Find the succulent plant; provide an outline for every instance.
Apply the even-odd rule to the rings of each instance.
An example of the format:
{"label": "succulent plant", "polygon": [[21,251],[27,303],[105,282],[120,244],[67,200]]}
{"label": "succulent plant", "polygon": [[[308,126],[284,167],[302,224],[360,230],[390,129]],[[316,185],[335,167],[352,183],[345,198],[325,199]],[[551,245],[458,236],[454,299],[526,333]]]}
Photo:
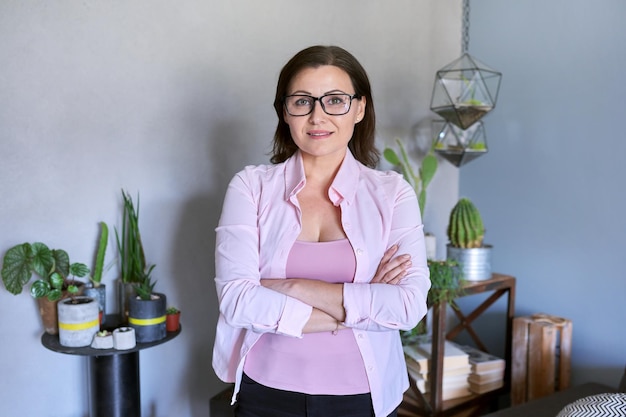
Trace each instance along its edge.
{"label": "succulent plant", "polygon": [[453,208],[450,215],[447,233],[451,245],[460,248],[475,248],[482,247],[485,230],[480,213],[473,203],[468,198],[461,198]]}

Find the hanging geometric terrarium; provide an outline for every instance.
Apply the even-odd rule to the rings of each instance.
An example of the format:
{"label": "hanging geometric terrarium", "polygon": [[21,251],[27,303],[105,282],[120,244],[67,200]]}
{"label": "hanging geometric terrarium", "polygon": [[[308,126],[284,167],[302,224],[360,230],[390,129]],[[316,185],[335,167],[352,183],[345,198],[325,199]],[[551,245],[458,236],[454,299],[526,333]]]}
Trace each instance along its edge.
{"label": "hanging geometric terrarium", "polygon": [[439,120],[432,121],[432,129],[436,134],[434,148],[435,152],[443,157],[455,166],[459,167],[487,153],[488,151],[484,126],[481,120],[477,122],[465,130],[447,121]]}
{"label": "hanging geometric terrarium", "polygon": [[438,114],[446,120],[462,129],[467,129],[479,120],[494,108],[496,103],[502,74],[488,67],[467,53],[463,53],[461,57],[441,69],[437,72],[431,100],[431,110]]}

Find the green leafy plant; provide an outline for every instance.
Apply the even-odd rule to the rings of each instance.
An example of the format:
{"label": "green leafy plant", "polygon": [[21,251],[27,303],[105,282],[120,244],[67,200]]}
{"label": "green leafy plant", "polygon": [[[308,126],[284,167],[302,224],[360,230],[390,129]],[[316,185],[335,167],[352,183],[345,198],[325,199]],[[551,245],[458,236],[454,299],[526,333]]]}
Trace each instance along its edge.
{"label": "green leafy plant", "polygon": [[427,303],[430,306],[444,301],[456,309],[455,299],[463,294],[463,286],[465,282],[462,269],[456,260],[446,259],[448,260],[428,260],[428,265],[430,273],[431,287],[428,294]]}
{"label": "green leafy plant", "polygon": [[8,291],[15,295],[21,293],[24,286],[28,284],[33,276],[39,277],[31,286],[30,293],[35,298],[47,297],[51,301],[57,301],[62,297],[63,291],[67,291],[70,295],[78,294],[79,288],[73,277],[86,277],[89,273],[89,269],[84,263],[70,263],[69,257],[66,251],[59,249],[51,249],[46,245],[40,242],[34,243],[23,243],[10,248],[3,257],[2,278],[3,282]]}
{"label": "green leafy plant", "polygon": [[451,245],[458,248],[478,248],[483,246],[483,241],[485,233],[485,229],[483,223],[480,213],[474,204],[468,198],[461,198],[451,211],[449,221],[447,232],[449,240]]}
{"label": "green leafy plant", "polygon": [[108,225],[104,222],[100,222],[101,231],[98,245],[93,273],[92,277],[90,279],[92,282],[94,287],[99,287],[101,283],[105,257],[108,241]]}
{"label": "green leafy plant", "polygon": [[400,155],[394,150],[388,147],[384,149],[383,154],[384,158],[390,163],[395,166],[399,166],[404,177],[414,189],[418,199],[421,217],[423,217],[426,200],[426,190],[433,177],[436,172],[438,165],[437,159],[435,155],[432,146],[422,160],[421,167],[416,170],[414,170],[402,141],[396,138],[396,142],[399,148]]}
{"label": "green leafy plant", "polygon": [[116,239],[120,261],[121,277],[122,282],[129,283],[143,284],[145,280],[149,277],[155,265],[148,266],[146,262],[139,226],[139,195],[137,195],[137,205],[136,208],[131,197],[128,193],[122,190],[123,204],[123,218],[121,236],[115,228]]}
{"label": "green leafy plant", "polygon": [[[428,260],[427,262],[430,273],[431,287],[427,296],[427,306],[430,307],[436,304],[444,302],[448,304],[453,308],[459,308],[454,300],[463,294],[463,287],[466,281],[463,276],[463,272],[458,262],[454,260]],[[427,328],[426,317],[424,317],[413,330],[402,332],[402,339],[408,340],[416,336],[427,333]]]}

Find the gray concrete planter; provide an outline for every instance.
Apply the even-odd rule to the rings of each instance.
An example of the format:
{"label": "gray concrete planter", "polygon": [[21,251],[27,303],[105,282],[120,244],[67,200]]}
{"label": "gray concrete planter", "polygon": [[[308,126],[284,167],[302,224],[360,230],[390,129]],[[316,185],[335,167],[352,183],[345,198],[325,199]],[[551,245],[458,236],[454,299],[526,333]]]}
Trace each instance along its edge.
{"label": "gray concrete planter", "polygon": [[97,301],[91,297],[81,296],[77,296],[72,298],[66,298],[59,301],[57,305],[58,313],[59,342],[62,346],[71,347],[79,347],[90,346],[94,336],[99,330],[99,305]]}
{"label": "gray concrete planter", "polygon": [[463,271],[464,279],[470,281],[480,281],[490,279],[492,275],[491,266],[491,257],[492,245],[483,245],[483,247],[477,248],[460,248],[454,247],[449,244],[447,246],[447,259],[452,259],[457,261],[460,265]]}

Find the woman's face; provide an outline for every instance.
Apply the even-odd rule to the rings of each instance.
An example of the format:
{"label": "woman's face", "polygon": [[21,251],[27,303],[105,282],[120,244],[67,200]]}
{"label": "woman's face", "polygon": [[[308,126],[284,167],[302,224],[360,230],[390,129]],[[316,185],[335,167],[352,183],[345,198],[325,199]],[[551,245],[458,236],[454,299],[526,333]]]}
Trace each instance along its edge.
{"label": "woman's face", "polygon": [[[350,110],[344,115],[330,115],[324,112],[319,101],[314,102],[313,111],[305,116],[292,116],[284,109],[284,119],[289,126],[291,135],[295,143],[302,152],[304,158],[336,157],[340,162],[344,156],[349,142],[352,137],[355,124],[363,119],[366,102],[365,98],[351,100]],[[326,65],[315,68],[306,68],[302,70],[292,79],[286,95],[305,95],[318,98],[328,94],[346,94],[352,96],[355,92],[349,76],[345,71],[335,66]]]}

